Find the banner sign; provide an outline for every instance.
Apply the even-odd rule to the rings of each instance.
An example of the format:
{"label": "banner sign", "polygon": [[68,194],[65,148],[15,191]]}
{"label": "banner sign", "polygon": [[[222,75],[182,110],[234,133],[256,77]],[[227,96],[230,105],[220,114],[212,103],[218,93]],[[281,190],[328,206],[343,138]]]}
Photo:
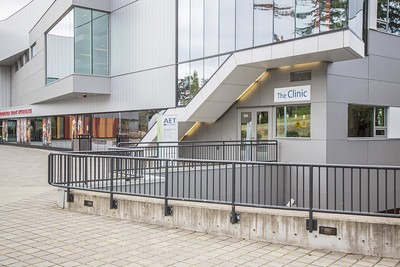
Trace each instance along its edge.
{"label": "banner sign", "polygon": [[308,101],[310,100],[311,92],[311,86],[309,85],[305,85],[303,86],[288,87],[282,88],[275,88],[274,91],[274,102],[285,102],[304,101]]}
{"label": "banner sign", "polygon": [[[158,115],[157,120],[157,141],[160,142],[159,147],[159,157],[166,158],[176,158],[177,150],[176,148],[178,140],[178,124],[177,115]],[[167,143],[161,143],[163,142],[169,142]]]}

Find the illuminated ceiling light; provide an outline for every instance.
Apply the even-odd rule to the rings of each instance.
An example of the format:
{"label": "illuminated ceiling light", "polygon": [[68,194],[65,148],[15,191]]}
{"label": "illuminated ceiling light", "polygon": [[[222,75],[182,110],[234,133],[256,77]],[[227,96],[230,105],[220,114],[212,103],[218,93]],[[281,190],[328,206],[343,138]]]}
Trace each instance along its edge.
{"label": "illuminated ceiling light", "polygon": [[184,135],[181,139],[178,140],[181,141],[186,137],[193,132],[196,127],[200,124],[200,122],[196,122]]}
{"label": "illuminated ceiling light", "polygon": [[304,63],[292,65],[283,66],[279,67],[279,69],[284,70],[284,69],[295,68],[302,68],[315,66],[321,64],[321,61],[317,61],[317,62]]}
{"label": "illuminated ceiling light", "polygon": [[268,70],[267,70],[261,74],[246,90],[235,100],[237,101],[249,91],[262,77],[266,74]]}

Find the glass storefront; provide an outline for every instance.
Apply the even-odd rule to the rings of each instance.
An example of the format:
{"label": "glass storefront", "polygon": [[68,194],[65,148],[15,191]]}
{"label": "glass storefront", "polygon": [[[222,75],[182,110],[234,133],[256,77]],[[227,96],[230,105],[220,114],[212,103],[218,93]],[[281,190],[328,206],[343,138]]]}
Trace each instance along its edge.
{"label": "glass storefront", "polygon": [[1,142],[12,142],[26,144],[48,146],[59,146],[61,141],[69,143],[78,134],[89,134],[95,142],[102,140],[101,142],[114,145],[118,135],[123,134],[129,138],[129,141],[140,141],[148,131],[156,122],[156,118],[161,110],[150,110],[148,111],[137,111],[91,114],[87,114],[60,116],[38,117],[0,120]]}

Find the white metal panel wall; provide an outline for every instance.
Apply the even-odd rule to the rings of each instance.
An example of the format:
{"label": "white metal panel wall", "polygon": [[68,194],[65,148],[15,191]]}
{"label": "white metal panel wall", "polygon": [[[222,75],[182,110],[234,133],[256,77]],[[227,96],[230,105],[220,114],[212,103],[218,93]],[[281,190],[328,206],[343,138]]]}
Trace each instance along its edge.
{"label": "white metal panel wall", "polygon": [[11,85],[10,68],[8,67],[4,67],[0,66],[0,108],[10,107],[10,89]]}
{"label": "white metal panel wall", "polygon": [[117,77],[112,79],[111,92],[111,96],[91,96],[89,95],[85,98],[75,98],[68,100],[56,101],[32,106],[34,110],[33,116],[69,114],[112,112],[135,110],[156,109],[164,109],[175,105],[175,92],[172,93],[164,89],[174,87],[175,83],[175,67],[165,67],[143,72]]}
{"label": "white metal panel wall", "polygon": [[111,76],[119,75],[171,65],[175,63],[175,44],[176,40],[175,33],[175,0],[147,0],[145,1],[137,1],[122,8],[117,10],[111,14]]}
{"label": "white metal panel wall", "polygon": [[112,0],[111,3],[111,10],[114,11],[115,11],[115,10],[130,4],[134,2],[140,1],[138,0]]}

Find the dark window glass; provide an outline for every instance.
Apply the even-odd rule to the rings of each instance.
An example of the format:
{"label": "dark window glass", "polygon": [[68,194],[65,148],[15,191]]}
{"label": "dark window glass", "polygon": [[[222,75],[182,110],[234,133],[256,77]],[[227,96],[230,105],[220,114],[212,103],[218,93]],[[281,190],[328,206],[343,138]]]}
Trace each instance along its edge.
{"label": "dark window glass", "polygon": [[219,19],[218,15],[219,9],[219,1],[213,0],[205,0],[205,19],[204,23],[205,27],[204,32],[205,30],[204,41],[204,56],[214,55],[218,54],[218,48],[219,42],[218,43],[219,26],[218,28]]}
{"label": "dark window glass", "polygon": [[295,24],[294,11],[295,13],[295,0],[275,0],[274,3],[274,40],[279,41],[288,40],[294,38]]}
{"label": "dark window glass", "polygon": [[348,111],[348,137],[373,137],[373,133],[374,109],[373,107],[359,106],[349,106]]}
{"label": "dark window glass", "polygon": [[375,126],[386,126],[386,108],[381,107],[377,107],[375,113]]}
{"label": "dark window glass", "polygon": [[219,24],[220,30],[219,29],[220,39],[220,53],[230,52],[235,50],[235,0],[220,0],[220,10],[219,8],[220,16],[220,20]]}
{"label": "dark window glass", "polygon": [[255,0],[254,3],[254,45],[256,46],[264,44],[272,43],[273,29],[273,0]]}
{"label": "dark window glass", "polygon": [[236,50],[252,47],[253,43],[253,0],[236,0]]}

